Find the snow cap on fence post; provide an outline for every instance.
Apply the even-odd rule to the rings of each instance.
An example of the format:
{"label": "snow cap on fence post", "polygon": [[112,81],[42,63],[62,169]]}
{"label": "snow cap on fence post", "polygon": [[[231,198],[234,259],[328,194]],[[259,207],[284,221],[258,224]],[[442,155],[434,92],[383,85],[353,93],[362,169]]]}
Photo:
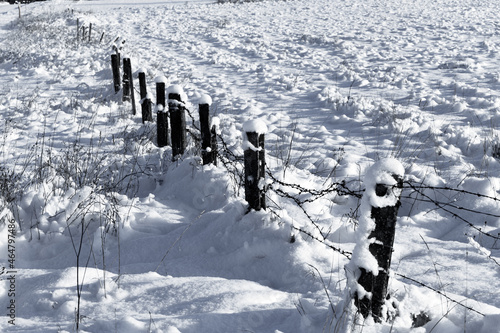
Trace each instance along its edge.
{"label": "snow cap on fence post", "polygon": [[398,160],[387,158],[377,162],[366,171],[365,180],[365,192],[361,203],[357,242],[350,262],[346,268],[348,275],[350,291],[358,310],[365,318],[372,315],[375,321],[380,322],[392,315],[390,311],[391,307],[387,305],[388,286],[389,272],[394,242],[397,213],[400,203],[404,173],[404,168]]}
{"label": "snow cap on fence post", "polygon": [[207,105],[211,106],[212,104],[212,99],[209,95],[205,94],[203,94],[199,97],[198,102],[198,104],[201,105]]}
{"label": "snow cap on fence post", "polygon": [[243,132],[244,139],[243,143],[245,172],[245,198],[249,205],[249,209],[259,210],[262,209],[266,209],[265,194],[265,152],[264,147],[265,135],[267,132],[267,126],[264,121],[257,119],[246,121],[243,125]]}
{"label": "snow cap on fence post", "polygon": [[[180,96],[180,100],[176,100],[179,102],[185,103],[187,100],[187,95],[181,85],[172,85],[167,88],[167,95],[175,94]],[[171,99],[169,96],[168,99]]]}
{"label": "snow cap on fence post", "polygon": [[[365,194],[369,200],[371,207],[384,207],[397,205],[401,194],[401,188],[397,186],[399,181],[404,177],[404,168],[398,160],[391,158],[386,158],[377,162],[367,170],[364,181],[366,190]],[[382,188],[387,188],[387,191],[383,193],[384,189]]]}
{"label": "snow cap on fence post", "polygon": [[156,77],[155,78],[155,83],[162,83],[166,84],[167,82],[167,78],[165,76],[161,75]]}
{"label": "snow cap on fence post", "polygon": [[215,116],[213,118],[212,116],[210,127],[212,128],[210,129],[215,129],[216,134],[221,134],[220,131],[220,118]]}
{"label": "snow cap on fence post", "polygon": [[264,147],[260,148],[258,144],[253,144],[251,140],[249,140],[248,133],[256,133],[259,137],[266,134],[268,130],[267,126],[263,120],[259,119],[255,119],[253,120],[249,120],[243,123],[243,141],[242,148],[245,150],[250,149],[256,151],[260,151]]}
{"label": "snow cap on fence post", "polygon": [[243,131],[246,133],[250,132],[254,132],[260,134],[266,134],[268,130],[267,126],[263,120],[259,119],[255,119],[253,120],[249,120],[244,123],[243,124]]}

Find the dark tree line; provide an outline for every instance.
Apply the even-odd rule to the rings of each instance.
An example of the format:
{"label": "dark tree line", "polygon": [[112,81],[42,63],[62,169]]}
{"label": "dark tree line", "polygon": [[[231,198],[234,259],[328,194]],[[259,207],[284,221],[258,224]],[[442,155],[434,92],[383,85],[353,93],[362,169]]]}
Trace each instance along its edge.
{"label": "dark tree line", "polygon": [[9,2],[9,4],[24,3],[29,3],[39,1],[47,1],[45,0],[0,0],[0,2]]}

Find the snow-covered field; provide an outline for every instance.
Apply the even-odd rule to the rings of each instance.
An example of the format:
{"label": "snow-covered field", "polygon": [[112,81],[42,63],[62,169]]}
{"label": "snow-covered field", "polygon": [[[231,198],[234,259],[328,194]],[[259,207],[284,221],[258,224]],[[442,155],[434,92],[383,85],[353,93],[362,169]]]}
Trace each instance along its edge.
{"label": "snow-covered field", "polygon": [[[1,332],[76,332],[75,318],[79,315],[81,332],[443,332],[500,333],[500,195],[500,3],[495,0],[313,0],[218,4],[208,1],[55,0],[19,6],[0,2],[0,305]],[[391,268],[390,294],[397,310],[394,320],[378,324],[355,316],[346,274],[351,254],[362,234],[363,207],[361,197],[366,185],[374,181],[367,170],[374,162],[394,157],[404,166],[405,176]],[[200,166],[198,145],[192,137],[187,152],[179,161],[172,162],[171,147],[157,148],[155,123],[142,124],[140,112],[136,117],[113,89],[110,59],[113,45],[122,46],[122,56],[130,57],[135,75],[140,69],[147,74],[148,87],[154,95],[155,78],[165,76],[168,85],[181,85],[188,97],[190,131],[197,134],[197,100],[206,93],[214,100],[210,110],[220,119],[220,158],[217,166]],[[266,157],[268,173],[267,210],[248,212],[241,183],[243,147],[242,123],[257,119],[267,124]],[[80,26],[92,26],[92,40],[77,40],[77,18]],[[414,324],[425,316],[431,318],[424,326]]]}

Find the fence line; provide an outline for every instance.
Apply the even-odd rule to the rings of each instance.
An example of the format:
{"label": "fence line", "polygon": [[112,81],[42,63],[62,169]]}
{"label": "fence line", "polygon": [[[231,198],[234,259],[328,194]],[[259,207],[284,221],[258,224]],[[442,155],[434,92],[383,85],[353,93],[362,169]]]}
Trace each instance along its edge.
{"label": "fence line", "polygon": [[[275,178],[265,163],[265,124],[252,120],[243,125],[244,139],[244,156],[237,156],[229,150],[222,137],[216,134],[218,125],[210,125],[210,103],[204,96],[198,104],[200,127],[200,139],[193,135],[200,143],[203,164],[217,164],[218,158],[227,170],[234,176],[237,183],[244,187],[249,210],[267,209],[266,192],[272,190],[281,197],[291,199],[302,211],[315,228],[319,231],[321,238],[314,236],[311,232],[295,226],[291,228],[321,243],[350,260],[354,254],[332,244],[327,240],[328,234],[324,233],[305,209],[304,205],[332,193],[345,196],[351,196],[359,199],[366,194],[366,190],[351,190],[345,182],[334,182],[320,190],[305,188],[298,184],[290,184]],[[376,276],[362,268],[358,282],[364,289],[372,294],[372,298],[362,297],[355,297],[354,302],[363,316],[373,315],[376,322],[385,317],[382,313],[388,292],[388,282],[398,209],[400,205],[400,200],[392,206],[371,208],[371,214],[376,226],[368,238],[376,238],[378,242],[369,245],[370,250],[376,259],[380,269]],[[164,79],[156,79],[157,143],[159,147],[172,145],[172,159],[176,160],[184,154],[186,147],[186,111],[192,116],[186,107],[179,87],[171,88],[166,102],[165,97],[166,88]],[[399,189],[410,189],[418,196],[405,195],[398,198],[430,203],[466,223],[480,233],[496,240],[500,239],[500,234],[496,236],[488,233],[449,209],[456,209],[496,217],[500,215],[485,213],[448,203],[440,202],[423,193],[424,189],[454,191],[500,202],[500,199],[478,193],[445,187],[432,187],[412,184],[409,180],[404,182],[401,175],[393,175]],[[152,102],[147,93],[145,73],[139,70],[141,102],[143,109],[143,121],[153,121],[151,112]],[[478,314],[485,315],[471,307],[454,300],[440,291],[417,280],[396,272],[395,275],[435,292],[452,302]],[[122,89],[126,95],[125,88],[119,88],[119,67],[115,64],[121,58],[118,52],[112,55],[113,81],[115,93]],[[389,185],[375,184],[374,192],[382,198],[391,190]],[[123,68],[128,72],[128,76],[124,73],[123,79],[124,87],[127,83],[133,86],[131,70]],[[298,190],[300,194],[292,195],[279,188],[273,187],[273,184]],[[244,162],[244,174],[240,174],[235,164]],[[134,91],[129,85],[130,98],[124,101],[131,102]],[[220,141],[223,149],[219,152],[217,138]],[[266,175],[270,178],[270,184],[266,183]],[[308,198],[304,198],[304,194],[308,194]],[[272,214],[277,214],[270,208]]]}
{"label": "fence line", "polygon": [[[93,42],[92,41],[92,37],[97,33],[98,35],[98,33],[92,23],[90,23],[86,27],[83,23],[81,26],[79,18],[77,18],[76,23],[76,31],[77,29],[76,40],[78,44],[81,41],[86,41],[89,43]],[[100,37],[98,41],[99,44],[103,41],[105,34],[104,32],[101,32]],[[38,1],[40,0],[36,0],[34,1]],[[73,12],[71,9],[71,13]]]}

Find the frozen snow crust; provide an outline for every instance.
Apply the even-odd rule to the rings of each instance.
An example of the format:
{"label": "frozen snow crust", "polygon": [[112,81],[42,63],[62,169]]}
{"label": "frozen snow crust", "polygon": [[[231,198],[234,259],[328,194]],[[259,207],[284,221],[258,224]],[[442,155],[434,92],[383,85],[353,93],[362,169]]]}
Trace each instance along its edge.
{"label": "frozen snow crust", "polygon": [[[80,332],[307,332],[497,332],[500,326],[498,212],[499,170],[500,69],[498,24],[499,2],[491,0],[352,0],[270,1],[223,5],[202,1],[138,1],[124,0],[75,1],[56,0],[25,5],[19,7],[0,2],[0,305],[5,310],[0,318],[1,332],[75,332],[76,285],[81,286]],[[393,323],[358,322],[350,302],[345,270],[363,227],[362,205],[386,205],[386,201],[359,199],[371,182],[392,182],[391,177],[369,168],[379,160],[405,178],[392,261],[390,293],[400,312]],[[212,120],[235,159],[217,166],[201,166],[196,143],[191,140],[185,157],[172,163],[170,149],[155,146],[156,124],[142,124],[140,115],[132,116],[129,107],[113,90],[109,56],[114,45],[131,59],[134,73],[144,71],[152,95],[156,80],[185,94],[189,128],[196,135],[198,101],[211,101]],[[268,177],[268,211],[247,213],[241,181],[245,123],[265,134]],[[76,40],[76,19],[83,27],[93,23],[92,40]],[[432,321],[413,329],[414,315],[427,314]],[[8,306],[15,300],[15,326],[9,324]],[[8,244],[12,226],[16,226],[15,244]],[[350,191],[330,191],[337,183]],[[15,273],[4,273],[14,264]]]}

